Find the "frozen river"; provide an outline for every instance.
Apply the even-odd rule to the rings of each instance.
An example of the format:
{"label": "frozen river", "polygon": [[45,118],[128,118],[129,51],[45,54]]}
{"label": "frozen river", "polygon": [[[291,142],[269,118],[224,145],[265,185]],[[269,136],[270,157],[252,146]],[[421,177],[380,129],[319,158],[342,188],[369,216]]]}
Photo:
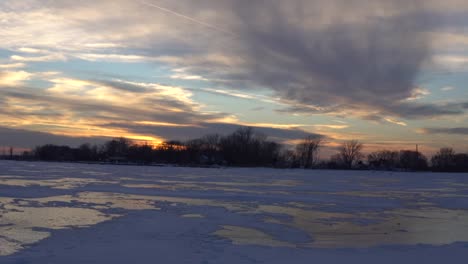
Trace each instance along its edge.
{"label": "frozen river", "polygon": [[0,161],[0,263],[81,263],[254,263],[466,263],[468,256],[468,174],[406,173],[388,172],[252,169],[227,168],[217,169],[121,166]]}

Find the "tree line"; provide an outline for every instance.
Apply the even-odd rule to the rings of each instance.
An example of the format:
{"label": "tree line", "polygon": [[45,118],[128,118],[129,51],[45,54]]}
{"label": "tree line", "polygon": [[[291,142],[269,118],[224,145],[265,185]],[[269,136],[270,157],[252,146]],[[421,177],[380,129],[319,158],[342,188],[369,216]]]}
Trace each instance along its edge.
{"label": "tree line", "polygon": [[273,167],[278,163],[281,153],[282,146],[274,141],[268,140],[267,136],[249,127],[242,127],[227,136],[215,134],[207,135],[200,138],[184,141],[170,140],[156,146],[145,144],[137,144],[125,138],[113,139],[100,145],[83,144],[77,148],[72,148],[67,146],[45,145],[36,147],[30,155],[36,159],[47,161],[88,161],[118,163],[126,163],[149,164],[157,163],[164,164],[199,165],[251,166],[260,166]]}
{"label": "tree line", "polygon": [[[468,172],[468,154],[462,153],[456,153],[452,148],[443,148],[429,159],[418,151],[407,150],[395,151],[385,150],[377,151],[364,155],[363,151],[364,146],[361,142],[354,140],[343,142],[337,149],[336,153],[326,160],[320,158],[320,150],[325,144],[325,138],[309,136],[303,139],[293,148],[287,148],[281,144],[268,139],[266,135],[258,132],[249,127],[241,127],[231,134],[224,136],[216,134],[207,135],[200,138],[183,141],[170,140],[156,146],[145,144],[137,144],[126,138],[119,138],[110,140],[100,145],[83,144],[76,148],[49,144],[40,146],[15,158],[46,161],[96,162],[126,164],[174,164],[190,166],[233,166],[256,167],[337,169],[362,169],[385,170],[419,171]],[[2,158],[14,158],[10,154]]]}

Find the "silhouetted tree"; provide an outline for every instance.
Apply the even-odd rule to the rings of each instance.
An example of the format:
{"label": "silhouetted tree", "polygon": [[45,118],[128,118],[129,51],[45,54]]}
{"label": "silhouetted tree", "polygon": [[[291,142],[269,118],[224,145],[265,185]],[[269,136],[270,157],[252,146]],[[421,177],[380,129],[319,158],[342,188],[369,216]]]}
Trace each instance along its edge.
{"label": "silhouetted tree", "polygon": [[251,156],[254,154],[252,148],[254,147],[253,140],[254,135],[253,133],[253,129],[249,127],[241,127],[234,132],[230,135],[221,138],[220,143],[220,148],[227,162],[232,165],[249,165],[252,161]]}
{"label": "silhouetted tree", "polygon": [[463,172],[468,171],[468,155],[463,153],[458,154],[451,148],[441,148],[431,159],[432,169],[436,171],[453,172]]}
{"label": "silhouetted tree", "polygon": [[76,153],[75,156],[76,160],[81,161],[94,161],[98,160],[98,149],[96,145],[91,146],[89,143],[85,143],[85,144],[80,145],[76,151],[74,152]]}
{"label": "silhouetted tree", "polygon": [[424,155],[419,152],[407,150],[402,150],[404,151],[400,151],[400,165],[402,169],[415,171],[418,170],[427,170],[428,166],[427,159]]}
{"label": "silhouetted tree", "polygon": [[320,137],[315,137],[309,136],[304,139],[296,146],[296,151],[298,159],[299,157],[300,166],[304,168],[310,168],[314,166],[317,162],[318,160],[318,153],[322,143],[323,139]]}
{"label": "silhouetted tree", "polygon": [[340,153],[336,153],[330,157],[330,159],[326,165],[326,168],[331,169],[348,169],[348,168]]}
{"label": "silhouetted tree", "polygon": [[201,139],[202,143],[202,149],[203,155],[204,155],[208,158],[208,163],[217,163],[221,162],[222,158],[222,155],[220,155],[220,146],[221,136],[218,134],[210,134],[205,136]]}
{"label": "silhouetted tree", "polygon": [[231,165],[252,166],[262,166],[273,165],[277,162],[281,147],[281,145],[271,141],[268,141],[266,136],[263,134],[254,132],[253,128],[249,127],[241,127],[231,134],[220,139],[219,148],[226,162]]}
{"label": "silhouetted tree", "polygon": [[119,139],[114,139],[105,143],[104,146],[104,152],[107,158],[111,160],[123,160],[127,159],[129,149],[132,144],[132,143],[129,139],[123,138],[117,138]]}
{"label": "silhouetted tree", "polygon": [[188,156],[189,161],[192,163],[204,163],[203,158],[203,141],[200,139],[193,139],[188,141],[183,145],[185,145]]}
{"label": "silhouetted tree", "polygon": [[400,159],[399,154],[400,153],[396,151],[382,150],[381,151],[373,152],[368,155],[367,159],[370,167],[376,169],[386,169],[386,170],[398,168],[399,166]]}
{"label": "silhouetted tree", "polygon": [[50,144],[46,145],[37,147],[34,151],[35,157],[40,160],[49,161],[71,161],[75,160],[74,154],[71,148],[67,146],[58,146]]}
{"label": "silhouetted tree", "polygon": [[341,147],[339,149],[339,156],[334,158],[338,160],[337,161],[337,162],[341,162],[346,168],[350,169],[360,161],[363,156],[362,152],[363,146],[363,144],[356,140],[350,140],[352,141],[347,141],[342,143]]}
{"label": "silhouetted tree", "polygon": [[[241,127],[231,134],[224,136],[214,134],[183,142],[175,140],[167,141],[155,147],[147,144],[135,144],[130,140],[123,138],[114,139],[99,145],[82,144],[77,149],[66,146],[58,146],[49,144],[37,147],[30,153],[26,153],[16,158],[27,159],[35,159],[49,161],[109,161],[130,162],[138,164],[149,164],[154,162],[180,164],[199,164],[203,165],[222,164],[228,164],[234,166],[270,166],[295,168],[299,167],[308,168],[317,166],[318,152],[322,143],[322,138],[307,137],[296,146],[295,150],[283,149],[282,145],[268,139],[266,135],[257,132],[251,127]],[[419,152],[413,151],[393,151],[384,150],[370,153],[367,157],[370,168],[387,169],[428,170],[427,158]],[[363,145],[355,140],[343,142],[338,153],[332,156],[329,161],[320,164],[320,168],[339,169],[350,169],[361,163]],[[456,154],[452,148],[443,148],[432,157],[432,169],[438,171],[455,171],[459,172],[468,171],[468,154]],[[3,158],[11,157],[13,149],[3,148]]]}
{"label": "silhouetted tree", "polygon": [[468,154],[460,153],[459,154],[455,154],[454,161],[455,159],[455,171],[460,172],[468,172]]}
{"label": "silhouetted tree", "polygon": [[184,144],[180,141],[175,140],[172,140],[164,142],[156,148],[156,155],[158,160],[162,162],[175,164],[176,163],[182,163],[183,161],[187,161],[186,148]]}
{"label": "silhouetted tree", "polygon": [[455,151],[451,148],[441,148],[431,159],[431,163],[433,168],[440,171],[450,171],[455,169]]}
{"label": "silhouetted tree", "polygon": [[152,146],[151,146],[146,143],[142,145],[133,145],[129,147],[128,152],[128,159],[133,162],[139,163],[143,163],[147,164],[151,163],[154,159],[154,152]]}

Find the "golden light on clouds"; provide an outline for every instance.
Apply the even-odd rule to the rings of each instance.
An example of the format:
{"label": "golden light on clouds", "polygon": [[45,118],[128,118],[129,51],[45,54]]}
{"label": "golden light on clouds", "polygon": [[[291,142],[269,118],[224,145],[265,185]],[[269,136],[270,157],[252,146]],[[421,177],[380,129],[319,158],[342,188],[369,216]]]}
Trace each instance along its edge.
{"label": "golden light on clouds", "polygon": [[142,125],[156,126],[171,127],[189,127],[193,125],[189,124],[180,124],[165,122],[146,121],[145,121],[136,121],[135,124]]}
{"label": "golden light on clouds", "polygon": [[0,72],[0,85],[5,86],[16,86],[22,84],[33,76],[34,75],[30,73],[25,71],[3,71],[5,72]]}

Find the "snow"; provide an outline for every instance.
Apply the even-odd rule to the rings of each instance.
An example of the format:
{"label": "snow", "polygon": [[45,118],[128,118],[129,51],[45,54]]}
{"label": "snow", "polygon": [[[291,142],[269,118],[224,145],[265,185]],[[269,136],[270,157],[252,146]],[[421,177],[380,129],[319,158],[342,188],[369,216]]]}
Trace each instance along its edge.
{"label": "snow", "polygon": [[468,174],[408,173],[365,171],[278,170],[277,169],[149,167],[0,161],[0,263],[263,263],[465,263],[468,256]]}

